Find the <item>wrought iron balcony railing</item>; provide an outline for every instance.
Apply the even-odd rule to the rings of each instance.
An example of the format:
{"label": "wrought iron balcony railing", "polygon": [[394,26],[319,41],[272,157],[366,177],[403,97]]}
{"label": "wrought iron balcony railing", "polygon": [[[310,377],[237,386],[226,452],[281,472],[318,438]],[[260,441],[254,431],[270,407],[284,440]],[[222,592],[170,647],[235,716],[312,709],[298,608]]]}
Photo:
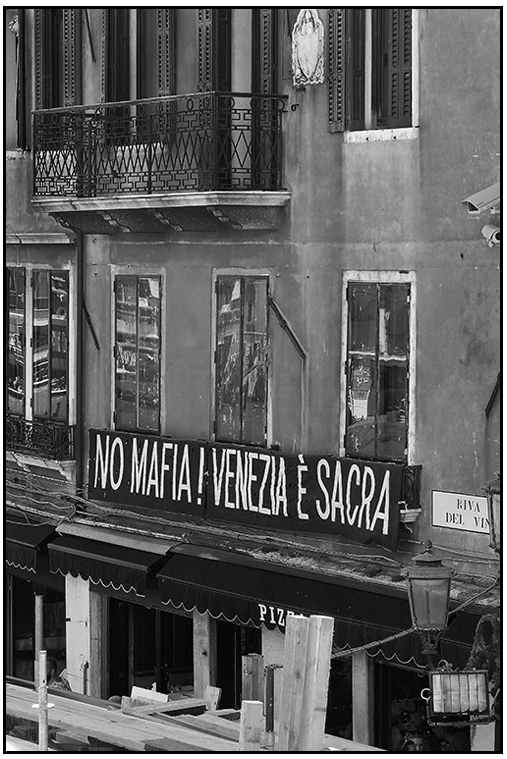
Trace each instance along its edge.
{"label": "wrought iron balcony railing", "polygon": [[70,461],[75,459],[74,438],[75,427],[46,420],[28,421],[18,416],[11,414],[7,414],[6,421],[6,449],[12,451],[37,455],[46,458],[62,461]]}
{"label": "wrought iron balcony railing", "polygon": [[220,190],[242,191],[282,189],[282,115],[285,111],[286,96],[212,92],[133,101],[35,111],[34,116],[34,195],[85,198],[124,194],[144,194]]}

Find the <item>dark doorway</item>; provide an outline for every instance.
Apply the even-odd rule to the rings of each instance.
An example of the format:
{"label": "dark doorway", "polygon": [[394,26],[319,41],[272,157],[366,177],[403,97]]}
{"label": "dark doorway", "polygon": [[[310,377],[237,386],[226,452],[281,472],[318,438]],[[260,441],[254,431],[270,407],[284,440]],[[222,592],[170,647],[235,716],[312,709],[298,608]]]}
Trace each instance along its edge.
{"label": "dark doorway", "polygon": [[221,688],[220,708],[240,708],[241,704],[242,672],[242,656],[250,654],[260,654],[262,645],[261,640],[261,630],[254,628],[244,627],[227,622],[218,621],[216,631],[217,661],[217,687]]}
{"label": "dark doorway", "polygon": [[193,685],[193,624],[190,618],[109,597],[108,634],[108,676],[109,684],[107,696],[129,695],[133,685],[145,688],[154,688],[159,692],[167,693],[185,688],[191,689]]}

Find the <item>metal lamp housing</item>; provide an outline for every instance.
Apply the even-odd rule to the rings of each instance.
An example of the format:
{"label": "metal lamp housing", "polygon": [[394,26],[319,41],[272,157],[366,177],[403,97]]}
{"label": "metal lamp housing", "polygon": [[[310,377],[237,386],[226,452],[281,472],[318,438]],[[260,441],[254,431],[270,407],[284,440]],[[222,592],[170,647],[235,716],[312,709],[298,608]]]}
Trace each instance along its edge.
{"label": "metal lamp housing", "polygon": [[449,608],[451,580],[455,570],[443,566],[440,560],[433,553],[431,543],[427,542],[427,549],[424,553],[413,558],[414,566],[407,569],[406,576],[409,601],[413,625],[414,629],[420,632],[429,631],[442,631],[446,628]]}
{"label": "metal lamp housing", "polygon": [[495,478],[485,486],[488,504],[488,512],[490,539],[490,546],[496,553],[500,554],[501,544],[501,517],[500,513],[501,497],[500,473],[496,473]]}

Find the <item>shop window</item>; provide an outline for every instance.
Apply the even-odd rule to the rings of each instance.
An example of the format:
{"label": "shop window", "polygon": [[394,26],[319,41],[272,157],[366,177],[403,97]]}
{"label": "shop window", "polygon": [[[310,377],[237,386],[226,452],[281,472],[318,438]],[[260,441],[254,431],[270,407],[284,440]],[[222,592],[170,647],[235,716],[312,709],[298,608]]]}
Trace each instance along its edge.
{"label": "shop window", "polygon": [[348,321],[347,329],[346,380],[346,402],[345,455],[352,457],[404,462],[407,458],[408,436],[410,352],[409,320],[410,316],[410,283],[397,283],[349,282],[347,289]]}
{"label": "shop window", "polygon": [[399,128],[412,126],[412,8],[337,8],[328,11],[329,51],[329,131]]}
{"label": "shop window", "polygon": [[218,276],[216,284],[215,420],[215,440],[266,446],[267,432],[268,366],[268,321],[267,304],[268,282],[266,277]]}
{"label": "shop window", "polygon": [[160,415],[161,285],[161,277],[133,276],[116,276],[115,283],[115,335],[114,356],[115,406],[114,417],[116,430],[159,431]]}
{"label": "shop window", "polygon": [[[8,282],[9,294],[7,404],[8,411],[17,415],[63,422],[67,422],[69,413],[69,272],[61,270],[34,270],[28,273],[23,269],[8,269]],[[32,389],[32,394],[27,398],[26,390],[28,383]]]}

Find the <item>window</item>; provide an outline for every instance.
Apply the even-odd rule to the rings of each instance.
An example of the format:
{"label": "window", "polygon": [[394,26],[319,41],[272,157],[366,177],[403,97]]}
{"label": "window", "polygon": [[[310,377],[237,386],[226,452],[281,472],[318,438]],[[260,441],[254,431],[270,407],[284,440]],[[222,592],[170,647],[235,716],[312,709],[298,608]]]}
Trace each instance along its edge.
{"label": "window", "polygon": [[129,26],[130,12],[129,8],[112,8],[105,10],[106,39],[105,62],[103,71],[104,81],[104,96],[106,102],[126,101],[130,100],[130,77]]}
{"label": "window", "polygon": [[412,8],[338,8],[328,11],[329,55],[329,121],[330,131],[400,128],[412,126]]}
{"label": "window", "polygon": [[[69,273],[65,271],[35,270],[28,277],[24,269],[8,269],[9,306],[7,408],[9,412],[29,418],[68,422],[69,412]],[[32,389],[27,398],[27,385]],[[28,321],[27,314],[32,315]]]}
{"label": "window", "polygon": [[137,98],[145,98],[169,96],[175,93],[175,9],[166,7],[161,9],[153,8],[137,8],[137,44],[138,48],[137,93]]}
{"label": "window", "polygon": [[217,441],[231,441],[265,446],[267,431],[268,361],[268,320],[267,305],[268,281],[266,277],[236,276],[218,276],[216,284],[216,347],[215,360],[216,364],[215,381],[215,437]]}
{"label": "window", "polygon": [[159,431],[160,415],[160,358],[161,342],[160,333],[161,311],[161,277],[151,276],[116,276],[115,283],[115,344],[114,348],[115,368],[114,372],[115,392],[115,425],[117,430]]}
{"label": "window", "polygon": [[384,283],[363,281],[348,283],[347,290],[348,316],[346,350],[346,400],[345,455],[358,458],[398,461],[407,461],[408,442],[410,354],[410,331],[409,327],[411,287],[409,282]]}

